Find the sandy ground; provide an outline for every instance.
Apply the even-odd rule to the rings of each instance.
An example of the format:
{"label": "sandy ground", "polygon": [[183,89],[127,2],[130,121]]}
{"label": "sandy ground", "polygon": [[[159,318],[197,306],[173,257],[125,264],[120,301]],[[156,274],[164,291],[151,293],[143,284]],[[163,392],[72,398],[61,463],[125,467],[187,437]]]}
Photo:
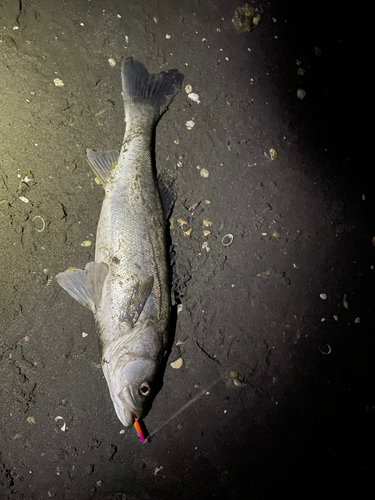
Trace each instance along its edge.
{"label": "sandy ground", "polygon": [[[374,272],[374,214],[371,100],[371,12],[318,2],[303,7],[295,0],[264,2],[262,21],[251,33],[238,33],[231,21],[240,1],[70,1],[0,1],[0,473],[0,498],[12,500],[79,499],[146,500],[150,499],[263,498],[280,491],[303,498],[316,498],[316,494],[362,498],[374,486]],[[121,60],[128,55],[140,60],[151,70],[178,69],[199,96],[200,104],[189,100],[183,87],[156,128],[156,168],[173,181],[177,197],[170,236],[176,253],[177,280],[175,298],[183,306],[171,330],[171,348],[161,388],[144,422],[153,439],[142,446],[132,428],[125,433],[115,414],[103,376],[92,314],[60,289],[53,276],[70,266],[82,267],[93,258],[103,191],[95,182],[85,158],[86,147],[103,150],[120,148],[124,129],[120,73]],[[238,371],[240,384],[235,386],[228,373]],[[184,365],[174,370],[169,364],[181,357]],[[221,242],[226,234],[234,235],[229,247]],[[297,97],[298,88],[307,92],[303,100]],[[191,119],[196,125],[189,131],[185,123]]]}

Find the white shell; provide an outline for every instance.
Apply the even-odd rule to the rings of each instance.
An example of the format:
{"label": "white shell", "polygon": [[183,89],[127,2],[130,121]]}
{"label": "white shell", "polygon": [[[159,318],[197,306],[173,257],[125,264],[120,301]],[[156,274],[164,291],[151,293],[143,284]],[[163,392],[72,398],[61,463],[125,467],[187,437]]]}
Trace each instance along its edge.
{"label": "white shell", "polygon": [[224,246],[228,246],[232,244],[234,238],[232,234],[229,233],[223,237],[221,241]]}
{"label": "white shell", "polygon": [[36,219],[40,219],[42,224],[42,228],[41,229],[37,229],[35,226],[35,230],[38,232],[43,232],[45,228],[45,223],[44,219],[40,216],[39,217],[38,215],[33,218],[33,222]]}

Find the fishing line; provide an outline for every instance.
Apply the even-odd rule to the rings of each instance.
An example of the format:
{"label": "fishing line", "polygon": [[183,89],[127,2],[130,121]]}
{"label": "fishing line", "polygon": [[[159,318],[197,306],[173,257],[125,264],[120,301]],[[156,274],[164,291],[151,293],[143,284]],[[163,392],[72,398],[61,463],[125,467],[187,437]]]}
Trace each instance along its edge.
{"label": "fishing line", "polygon": [[146,440],[147,441],[153,437],[172,420],[178,415],[184,411],[192,404],[198,399],[204,395],[207,391],[215,386],[218,382],[222,380],[222,378],[220,377],[209,385],[209,386],[204,389],[195,396],[184,405],[167,420],[154,430],[153,432],[149,433],[149,435]]}

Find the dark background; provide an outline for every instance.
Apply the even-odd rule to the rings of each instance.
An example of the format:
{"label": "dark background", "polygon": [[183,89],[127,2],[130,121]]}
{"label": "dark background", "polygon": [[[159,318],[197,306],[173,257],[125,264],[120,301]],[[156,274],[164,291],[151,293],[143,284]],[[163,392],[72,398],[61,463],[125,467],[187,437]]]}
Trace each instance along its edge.
{"label": "dark background", "polygon": [[[361,3],[280,1],[252,4],[264,10],[260,25],[249,33],[238,34],[231,21],[239,2],[235,1],[37,1],[0,1],[0,397],[0,499],[95,499],[130,500],[182,498],[265,498],[274,493],[306,498],[321,496],[365,498],[374,491],[374,250],[373,127],[372,120],[373,10]],[[184,87],[160,122],[156,134],[156,166],[166,179],[173,179],[177,197],[170,236],[176,253],[176,299],[183,305],[171,334],[171,349],[161,388],[144,422],[153,439],[142,446],[133,429],[122,433],[102,373],[92,314],[60,290],[53,276],[70,266],[82,267],[94,257],[95,233],[104,191],[95,183],[85,158],[85,148],[108,150],[120,147],[124,129],[120,73],[121,58],[132,55],[153,71],[177,68],[200,97],[200,104],[188,100]],[[243,385],[237,387],[229,377],[230,370],[238,371]],[[234,242],[225,248],[220,241],[230,232]],[[176,371],[169,364],[182,356],[183,366]],[[265,155],[272,147],[279,155],[273,162]],[[208,169],[209,178],[200,177],[198,167]],[[299,87],[307,92],[303,100],[296,98]],[[185,122],[194,119],[195,127],[188,132]],[[31,170],[33,181],[21,182]],[[54,85],[54,78],[62,79],[64,87]],[[213,222],[207,229],[202,220]],[[181,229],[177,219],[187,222]]]}

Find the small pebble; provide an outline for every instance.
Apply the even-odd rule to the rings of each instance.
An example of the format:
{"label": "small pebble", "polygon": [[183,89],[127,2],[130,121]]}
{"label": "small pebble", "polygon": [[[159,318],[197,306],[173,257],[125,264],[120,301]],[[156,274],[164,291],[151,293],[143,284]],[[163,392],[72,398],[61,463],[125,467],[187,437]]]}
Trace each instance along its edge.
{"label": "small pebble", "polygon": [[199,95],[195,93],[192,93],[192,92],[188,94],[188,98],[193,101],[196,102],[198,103],[196,104],[200,104]]}
{"label": "small pebble", "polygon": [[171,363],[170,364],[171,367],[175,369],[178,369],[182,367],[183,363],[183,362],[182,358],[180,358],[175,361]]}
{"label": "small pebble", "polygon": [[184,221],[184,220],[180,218],[181,219],[177,219],[177,223],[179,224],[181,228],[186,225],[187,225],[186,221]]}
{"label": "small pebble", "polygon": [[241,381],[241,380],[237,378],[233,380],[235,386],[236,385],[238,387],[242,387],[246,385],[245,382]]}
{"label": "small pebble", "polygon": [[278,153],[277,152],[274,148],[270,148],[269,153],[270,160],[274,160],[278,157]]}
{"label": "small pebble", "polygon": [[302,89],[298,89],[297,92],[297,97],[301,100],[303,100],[304,99],[306,95],[306,91]]}
{"label": "small pebble", "polygon": [[316,57],[320,57],[322,54],[322,50],[318,47],[316,45],[315,50]]}
{"label": "small pebble", "polygon": [[210,246],[209,248],[208,243],[207,241],[203,243],[201,248],[203,249],[201,250],[206,250],[206,252],[209,252],[210,250]]}
{"label": "small pebble", "polygon": [[349,304],[347,299],[347,295],[345,294],[344,293],[343,301],[343,305],[345,309],[349,309]]}
{"label": "small pebble", "polygon": [[356,324],[360,323],[361,319],[358,317],[357,318],[356,317],[354,321]]}
{"label": "small pebble", "polygon": [[61,79],[57,78],[56,78],[52,81],[54,81],[55,86],[59,87],[63,87],[64,85],[63,81]]}
{"label": "small pebble", "polygon": [[320,297],[322,300],[326,300],[327,299],[327,295],[324,293],[322,293],[321,292]]}

